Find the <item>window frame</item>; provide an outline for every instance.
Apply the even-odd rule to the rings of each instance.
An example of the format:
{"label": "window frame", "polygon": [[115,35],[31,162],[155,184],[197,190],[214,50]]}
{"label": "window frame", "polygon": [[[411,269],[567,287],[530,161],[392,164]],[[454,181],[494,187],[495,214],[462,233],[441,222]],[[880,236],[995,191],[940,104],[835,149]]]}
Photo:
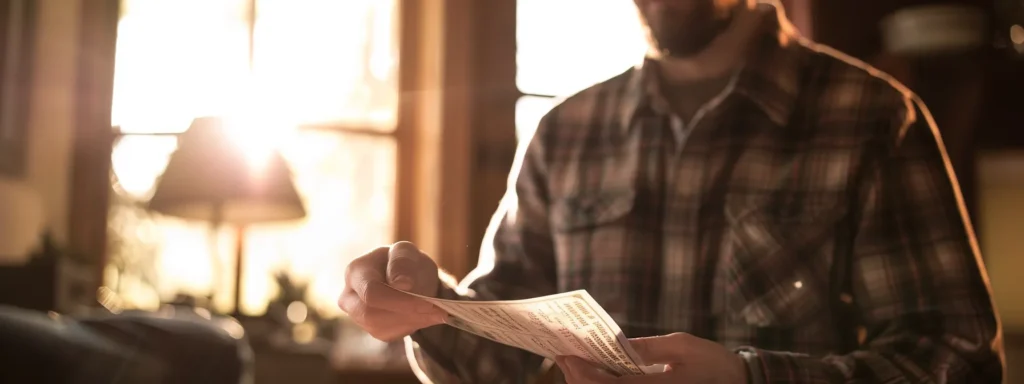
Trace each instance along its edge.
{"label": "window frame", "polygon": [[[343,134],[393,138],[399,147],[403,139],[400,133],[399,124],[396,119],[396,125],[392,131],[385,131],[371,127],[362,126],[353,124],[335,123],[328,122],[299,124],[295,130],[325,130]],[[248,63],[251,70],[254,59],[256,26],[258,15],[258,0],[246,0],[247,5],[248,29]],[[115,141],[127,136],[179,136],[185,132],[122,132],[117,126],[111,125]],[[396,0],[396,10],[401,16],[404,2],[400,0]],[[398,63],[400,74],[403,61],[400,51]],[[398,105],[402,104],[402,95],[400,91]],[[121,17],[120,7],[118,7],[118,23]],[[401,17],[396,21],[401,23]],[[399,39],[403,38],[400,33]]]}
{"label": "window frame", "polygon": [[[491,177],[482,176],[483,182],[469,183],[473,175],[479,176],[480,168],[473,165],[478,146],[471,133],[476,115],[472,112],[478,103],[473,97],[481,87],[473,82],[481,64],[476,60],[473,31],[479,27],[477,15],[494,7],[478,6],[474,0],[440,0],[428,2],[399,1],[397,5],[399,46],[398,114],[394,131],[388,132],[338,124],[304,124],[298,129],[325,129],[362,135],[393,137],[397,149],[393,238],[414,242],[443,268],[460,277],[471,268],[479,241],[472,241],[484,228],[470,225],[488,221],[476,210],[478,197],[489,200],[490,212],[497,201]],[[69,211],[67,245],[86,258],[93,272],[89,284],[94,296],[103,283],[103,270],[107,263],[107,222],[112,188],[110,184],[111,158],[115,141],[121,136],[111,124],[111,115],[117,27],[120,17],[120,0],[82,0],[80,20],[79,49],[90,54],[79,55],[77,63],[76,121],[72,150],[73,167],[68,197]]]}
{"label": "window frame", "polygon": [[[310,131],[325,131],[336,134],[352,137],[361,137],[384,138],[389,139],[396,147],[394,163],[396,167],[400,167],[397,157],[402,144],[407,141],[400,132],[396,118],[395,125],[388,130],[354,124],[326,122],[298,124],[295,128],[295,132]],[[256,43],[256,30],[259,13],[258,0],[245,0],[247,24],[248,49],[248,66],[251,71],[254,65]],[[179,137],[186,132],[122,132],[118,126],[111,126],[113,137],[112,151],[122,139],[129,137]],[[402,217],[396,206],[403,199],[397,195],[404,189],[398,188],[396,179],[395,197],[392,203],[392,241],[400,237],[397,232],[398,222]],[[242,264],[232,263],[226,266],[231,272],[233,281],[235,276],[241,276],[233,269],[242,268]],[[401,14],[402,1],[396,0],[396,11]],[[104,263],[100,266],[101,270],[106,267],[106,263],[109,253],[104,253]],[[400,52],[398,62],[399,68],[403,64]],[[395,111],[398,115],[398,105],[402,105],[400,99]],[[99,284],[104,286],[103,276]],[[118,14],[118,23],[123,15]],[[400,22],[396,16],[395,23]],[[394,28],[400,29],[397,24]],[[395,37],[401,38],[400,34]],[[110,202],[108,201],[108,212]]]}

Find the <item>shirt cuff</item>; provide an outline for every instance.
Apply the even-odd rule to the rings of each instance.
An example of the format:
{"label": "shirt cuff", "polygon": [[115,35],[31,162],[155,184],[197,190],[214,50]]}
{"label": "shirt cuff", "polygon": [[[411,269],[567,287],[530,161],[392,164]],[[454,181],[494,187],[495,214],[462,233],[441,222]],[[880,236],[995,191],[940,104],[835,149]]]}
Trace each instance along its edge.
{"label": "shirt cuff", "polygon": [[[455,330],[442,324],[418,330],[409,336],[412,341],[416,343],[426,356],[431,358],[435,363],[439,363],[445,370],[450,370],[454,369],[443,352],[446,350],[449,352],[453,351],[457,343],[457,338],[453,334]],[[436,297],[443,299],[458,299],[459,295],[455,292],[453,288],[442,282],[439,286]]]}
{"label": "shirt cuff", "polygon": [[748,366],[756,367],[757,371],[756,377],[760,379],[762,383],[779,383],[783,382],[790,383],[796,382],[803,383],[821,383],[842,382],[847,379],[837,367],[819,358],[805,354],[781,351],[774,351],[745,347],[738,350],[752,352],[751,360],[747,360]]}
{"label": "shirt cuff", "polygon": [[736,351],[743,360],[747,369],[748,384],[766,384],[766,379],[759,359],[757,350],[752,348],[742,348]]}

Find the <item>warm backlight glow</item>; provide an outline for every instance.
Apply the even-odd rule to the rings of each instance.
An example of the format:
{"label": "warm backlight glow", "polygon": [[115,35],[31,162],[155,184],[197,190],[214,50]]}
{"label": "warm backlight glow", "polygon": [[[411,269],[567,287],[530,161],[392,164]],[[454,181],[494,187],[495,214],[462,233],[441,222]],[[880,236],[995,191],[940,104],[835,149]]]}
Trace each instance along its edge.
{"label": "warm backlight glow", "polygon": [[[335,300],[344,283],[343,272],[349,258],[358,256],[374,246],[392,241],[393,221],[395,146],[389,138],[356,137],[325,131],[298,131],[281,139],[278,147],[292,168],[294,181],[307,206],[308,216],[299,221],[253,226],[248,229],[243,277],[243,311],[252,314],[260,314],[277,291],[270,273],[281,269],[288,270],[298,279],[310,283],[310,298],[321,313],[336,314]],[[204,223],[165,217],[151,217],[148,225],[137,223],[122,230],[122,235],[136,241],[158,244],[155,252],[160,278],[157,296],[134,293],[129,296],[148,303],[139,305],[150,307],[157,303],[147,302],[159,296],[167,298],[178,292],[202,295],[212,290],[222,294],[214,299],[219,309],[230,310],[231,276],[229,266],[233,265],[233,241],[230,228],[219,231],[217,258],[213,258],[209,241],[209,227]],[[114,153],[121,153],[122,147],[135,146],[133,157],[115,157],[115,168],[121,184],[134,186],[122,192],[129,197],[142,198],[150,194],[157,176],[162,169],[151,164],[167,161],[166,142],[174,137],[146,137],[165,140],[121,141]]]}
{"label": "warm backlight glow", "polygon": [[389,130],[393,128],[396,116],[397,94],[396,72],[397,52],[394,35],[395,0],[259,0],[255,33],[254,72],[259,104],[271,109],[296,123],[315,123],[343,121],[358,125]]}
{"label": "warm backlight glow", "polygon": [[632,0],[517,0],[517,85],[520,91],[529,94],[567,96],[589,86],[621,73],[633,65],[641,61],[647,49],[644,29]]}
{"label": "warm backlight glow", "polygon": [[118,28],[112,121],[124,132],[180,132],[186,130],[193,117],[205,115],[223,115],[243,95],[249,74],[248,49],[247,0],[124,0],[122,4],[123,14]]}
{"label": "warm backlight glow", "polygon": [[[395,32],[395,0],[256,0],[257,14],[251,56],[248,0],[123,0],[117,47],[113,120],[123,133],[177,133],[186,130],[194,117],[223,115],[231,140],[245,151],[254,172],[258,174],[272,150],[279,150],[292,168],[296,185],[306,204],[308,217],[294,222],[250,226],[247,231],[241,310],[248,314],[261,314],[278,291],[271,274],[284,268],[297,280],[309,282],[311,309],[330,315],[338,313],[335,302],[344,280],[342,275],[348,260],[379,244],[392,242],[395,148],[392,137],[353,136],[329,130],[298,130],[299,125],[339,125],[384,131],[393,131],[397,106],[397,45]],[[110,214],[117,241],[111,248],[117,260],[107,272],[106,285],[119,287],[118,296],[129,306],[151,308],[179,293],[213,296],[216,309],[231,310],[234,246],[232,229],[225,227],[212,236],[208,224],[148,214],[142,208],[177,144],[174,136],[126,136],[119,140],[111,157],[117,198],[135,203],[115,205]],[[156,270],[156,278],[142,278],[148,268]]]}
{"label": "warm backlight glow", "polygon": [[[568,96],[596,83],[618,75],[642,60],[648,48],[644,29],[632,0],[517,0],[517,87],[525,94],[561,97]],[[547,97],[523,96],[516,104],[516,132],[518,138],[531,137],[540,119],[555,105],[554,99]]]}
{"label": "warm backlight glow", "polygon": [[225,120],[225,129],[232,143],[240,149],[248,160],[252,172],[258,177],[266,166],[272,153],[280,149],[282,142],[295,133],[295,124],[278,115],[266,113],[267,109],[250,109],[229,114]]}

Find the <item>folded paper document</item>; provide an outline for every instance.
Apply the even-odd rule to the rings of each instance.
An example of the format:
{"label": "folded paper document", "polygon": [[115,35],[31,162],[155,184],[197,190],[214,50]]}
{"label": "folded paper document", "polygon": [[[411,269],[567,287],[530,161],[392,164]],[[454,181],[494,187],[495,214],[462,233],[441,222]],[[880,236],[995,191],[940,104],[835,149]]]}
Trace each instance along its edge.
{"label": "folded paper document", "polygon": [[523,300],[505,301],[459,301],[438,299],[415,295],[442,309],[450,315],[449,325],[494,341],[526,350],[551,359],[557,356],[576,356],[603,367],[608,371],[620,375],[638,375],[663,371],[663,365],[644,366],[619,327],[599,304],[584,290],[569,292]]}

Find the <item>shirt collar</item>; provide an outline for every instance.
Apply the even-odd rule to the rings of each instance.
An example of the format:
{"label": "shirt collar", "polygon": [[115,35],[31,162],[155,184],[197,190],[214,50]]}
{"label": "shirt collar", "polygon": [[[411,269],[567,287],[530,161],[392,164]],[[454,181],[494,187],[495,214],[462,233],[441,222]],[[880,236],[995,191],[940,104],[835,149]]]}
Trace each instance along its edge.
{"label": "shirt collar", "polygon": [[[759,38],[755,39],[745,65],[739,72],[734,90],[737,94],[748,98],[763,111],[772,122],[779,126],[787,125],[799,94],[801,57],[798,48],[802,38],[785,17],[783,7],[775,0],[759,0],[758,3],[773,6],[776,11],[776,16]],[[657,75],[654,71],[654,64],[645,60],[630,71],[625,90],[621,124],[624,130],[628,129],[641,112],[659,113],[663,110],[658,104],[661,98],[658,94]]]}

